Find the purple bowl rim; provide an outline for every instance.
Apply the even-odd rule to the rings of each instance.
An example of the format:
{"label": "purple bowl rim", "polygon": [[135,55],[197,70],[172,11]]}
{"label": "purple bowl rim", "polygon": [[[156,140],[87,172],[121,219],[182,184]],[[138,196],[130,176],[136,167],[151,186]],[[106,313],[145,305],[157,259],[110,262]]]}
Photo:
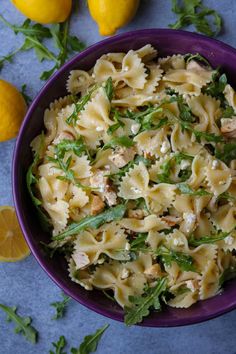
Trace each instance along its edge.
{"label": "purple bowl rim", "polygon": [[[43,86],[32,102],[27,112],[20,129],[14,148],[12,164],[12,186],[13,200],[18,220],[24,236],[30,248],[32,253],[41,267],[57,286],[61,288],[65,293],[84,306],[93,311],[99,314],[117,321],[123,322],[123,316],[113,313],[105,308],[103,309],[98,308],[88,300],[82,298],[78,299],[71,290],[64,286],[59,279],[48,270],[43,259],[40,256],[36,249],[32,246],[30,238],[27,233],[25,226],[22,220],[21,211],[18,205],[19,201],[19,192],[17,186],[17,169],[20,145],[21,145],[22,136],[26,126],[30,120],[31,116],[45,92],[59,76],[74,64],[84,58],[94,50],[104,47],[107,45],[123,39],[133,38],[139,35],[157,35],[164,34],[172,36],[182,36],[187,37],[207,43],[210,42],[220,49],[223,49],[236,55],[236,49],[233,47],[219,40],[207,37],[203,35],[196,33],[180,30],[150,28],[130,31],[107,38],[92,45],[73,57],[68,61],[55,73],[51,77]],[[158,318],[150,319],[145,319],[144,323],[141,323],[140,326],[151,327],[172,327],[185,326],[199,323],[218,317],[235,309],[236,307],[236,298],[235,303],[228,306],[226,305],[222,308],[218,309],[211,314],[200,314],[192,319],[173,319],[169,325],[167,319],[160,324]]]}

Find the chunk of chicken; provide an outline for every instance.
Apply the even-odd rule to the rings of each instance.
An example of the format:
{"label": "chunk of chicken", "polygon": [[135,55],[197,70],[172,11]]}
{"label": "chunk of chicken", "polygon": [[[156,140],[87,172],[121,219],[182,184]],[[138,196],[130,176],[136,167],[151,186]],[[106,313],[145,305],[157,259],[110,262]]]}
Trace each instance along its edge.
{"label": "chunk of chicken", "polygon": [[128,162],[132,161],[133,160],[136,153],[134,149],[133,148],[117,147],[109,157],[109,159],[113,164],[119,168],[121,168],[128,164]]}
{"label": "chunk of chicken", "polygon": [[128,210],[128,217],[130,218],[134,218],[140,220],[142,220],[143,219],[145,215],[144,211],[140,209],[135,209],[137,210]]}
{"label": "chunk of chicken", "polygon": [[232,117],[234,118],[222,118],[221,121],[221,127],[220,129],[222,133],[225,137],[232,138],[236,137],[236,117]]}
{"label": "chunk of chicken", "polygon": [[163,275],[162,272],[161,268],[159,264],[155,264],[153,265],[149,268],[145,270],[144,274],[150,279],[156,279],[162,276]]}
{"label": "chunk of chicken", "polygon": [[102,212],[105,206],[105,204],[102,199],[98,196],[96,195],[92,195],[91,206],[91,213],[92,215],[96,215],[101,212]]}
{"label": "chunk of chicken", "polygon": [[102,199],[102,200],[106,200],[108,205],[111,206],[116,205],[117,203],[117,196],[115,192],[109,182],[109,178],[103,175],[108,172],[105,172],[101,170],[97,170],[90,178],[90,182],[92,187],[94,188],[98,188],[98,192],[99,192]]}

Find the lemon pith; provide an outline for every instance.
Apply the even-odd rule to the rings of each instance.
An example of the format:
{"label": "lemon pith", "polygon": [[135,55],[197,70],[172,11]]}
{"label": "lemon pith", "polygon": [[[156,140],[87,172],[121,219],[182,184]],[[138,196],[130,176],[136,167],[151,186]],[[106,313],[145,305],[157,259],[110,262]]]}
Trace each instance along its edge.
{"label": "lemon pith", "polygon": [[98,23],[99,29],[100,34],[105,36],[108,35],[112,35],[120,28],[124,26],[131,21],[135,14],[138,8],[139,4],[139,0],[118,0],[114,1],[108,0],[88,0],[88,4],[91,15],[96,22]]}
{"label": "lemon pith", "polygon": [[14,208],[9,206],[0,207],[0,262],[12,262],[19,261],[27,257],[31,253],[27,245],[20,228],[16,215]]}
{"label": "lemon pith", "polygon": [[32,20],[44,24],[64,22],[68,17],[71,11],[72,5],[72,0],[49,0],[51,1],[45,0],[12,0],[13,3],[18,10],[27,17]]}

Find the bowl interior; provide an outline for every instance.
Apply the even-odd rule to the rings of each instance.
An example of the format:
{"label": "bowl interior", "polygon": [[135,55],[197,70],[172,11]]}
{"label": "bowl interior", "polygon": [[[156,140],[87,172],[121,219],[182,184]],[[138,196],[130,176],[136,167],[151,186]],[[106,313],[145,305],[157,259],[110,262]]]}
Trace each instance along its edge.
{"label": "bowl interior", "polygon": [[[41,229],[37,220],[36,214],[27,192],[25,180],[26,172],[32,160],[30,143],[35,136],[40,133],[43,128],[43,114],[49,103],[67,94],[65,84],[70,70],[77,69],[88,70],[94,65],[96,60],[104,53],[126,51],[133,49],[137,49],[149,43],[158,49],[160,57],[174,54],[199,53],[208,59],[213,67],[221,66],[223,70],[228,76],[230,83],[236,86],[236,50],[218,41],[195,34],[181,31],[152,29],[154,30],[143,30],[126,33],[103,41],[89,48],[64,65],[46,84],[34,101],[29,110],[22,126],[16,145],[13,163],[13,191],[15,204],[19,221],[26,239],[33,253],[41,265],[51,278],[68,294],[87,307],[99,313],[117,320],[123,321],[123,313],[122,309],[104,296],[101,292],[95,291],[89,292],[71,281],[68,276],[66,261],[61,256],[50,259],[45,255],[40,246],[39,241],[49,242],[50,236]],[[160,313],[153,313],[141,324],[147,326],[164,327],[190,324],[206,320],[231,310],[236,307],[236,281],[232,281],[227,284],[223,293],[211,299],[199,302],[188,309],[176,309],[166,308]]]}

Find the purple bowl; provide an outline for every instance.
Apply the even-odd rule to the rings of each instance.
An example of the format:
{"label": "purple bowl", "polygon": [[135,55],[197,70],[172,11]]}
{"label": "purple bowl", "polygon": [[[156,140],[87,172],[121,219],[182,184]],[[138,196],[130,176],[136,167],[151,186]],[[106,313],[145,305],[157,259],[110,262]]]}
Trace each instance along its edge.
{"label": "purple bowl", "polygon": [[[223,71],[227,74],[231,84],[236,86],[236,50],[229,46],[218,41],[197,34],[181,31],[161,29],[150,29],[130,32],[104,40],[90,47],[69,61],[56,73],[49,80],[37,96],[30,107],[23,123],[16,143],[13,161],[13,191],[14,201],[19,222],[27,242],[39,264],[63,291],[86,307],[98,313],[119,321],[123,321],[123,310],[98,291],[88,292],[68,278],[66,263],[63,258],[58,256],[52,259],[47,258],[40,247],[39,241],[49,242],[49,235],[42,230],[37,220],[35,211],[26,189],[25,175],[32,158],[30,143],[35,136],[40,133],[43,127],[43,112],[48,107],[50,102],[66,94],[65,82],[71,69],[78,69],[89,70],[101,55],[108,52],[114,52],[127,51],[131,49],[137,49],[148,43],[150,43],[159,50],[160,57],[177,53],[183,54],[198,52],[209,60],[213,67],[222,66]],[[154,327],[167,327],[187,325],[204,321],[223,314],[236,308],[236,281],[231,281],[226,284],[224,292],[208,300],[202,301],[187,309],[164,308],[162,313],[153,313],[140,325]]]}

